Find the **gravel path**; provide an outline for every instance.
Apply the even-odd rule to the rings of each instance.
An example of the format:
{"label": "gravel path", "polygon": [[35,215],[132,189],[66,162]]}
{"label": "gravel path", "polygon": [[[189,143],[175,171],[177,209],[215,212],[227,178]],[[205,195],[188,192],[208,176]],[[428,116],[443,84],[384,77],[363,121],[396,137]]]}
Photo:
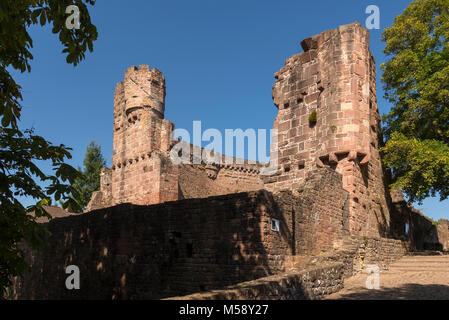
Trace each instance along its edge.
{"label": "gravel path", "polygon": [[367,274],[360,274],[345,280],[345,285],[344,289],[334,294],[327,297],[328,299],[389,300],[405,299],[410,300],[449,300],[449,255],[444,256],[407,256],[390,266],[389,270],[381,271],[380,276],[380,290],[370,290],[366,289]]}

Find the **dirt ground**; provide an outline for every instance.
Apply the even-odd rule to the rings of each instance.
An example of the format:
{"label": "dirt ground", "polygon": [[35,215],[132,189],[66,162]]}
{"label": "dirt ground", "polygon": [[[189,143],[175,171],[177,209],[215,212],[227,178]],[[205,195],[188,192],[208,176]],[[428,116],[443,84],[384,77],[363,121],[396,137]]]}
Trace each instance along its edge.
{"label": "dirt ground", "polygon": [[360,300],[449,300],[449,255],[443,256],[407,256],[392,265],[386,270],[381,270],[379,279],[381,288],[370,290],[366,288],[367,274],[360,274],[345,280],[345,286],[343,290],[327,297],[327,299]]}

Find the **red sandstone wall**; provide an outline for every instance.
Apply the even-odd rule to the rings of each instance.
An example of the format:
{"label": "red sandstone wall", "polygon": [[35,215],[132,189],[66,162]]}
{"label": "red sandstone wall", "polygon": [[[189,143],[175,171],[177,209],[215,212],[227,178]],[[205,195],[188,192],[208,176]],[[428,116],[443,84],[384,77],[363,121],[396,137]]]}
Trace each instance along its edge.
{"label": "red sandstone wall", "polygon": [[[203,163],[192,167],[173,166],[168,163],[168,155],[172,145],[170,140],[174,125],[164,119],[165,101],[165,79],[159,71],[145,66],[130,68],[125,74],[124,80],[117,85],[114,103],[114,149],[110,186],[101,188],[109,191],[110,196],[106,196],[104,192],[95,194],[89,210],[119,203],[150,204],[192,197],[203,197],[259,189],[263,186],[270,191],[291,190],[295,192],[315,168],[326,166],[342,174],[343,188],[350,193],[349,210],[349,227],[351,234],[366,236],[387,236],[390,231],[390,199],[378,149],[382,142],[376,96],[376,72],[374,59],[369,51],[369,32],[357,22],[312,37],[301,42],[304,52],[287,59],[286,66],[277,73],[273,93],[274,102],[280,110],[273,127],[279,130],[278,144],[272,146],[273,158],[277,152],[280,169],[276,175],[264,178],[263,183],[257,174],[261,166],[216,166]],[[316,123],[311,123],[309,116],[316,111]]]}
{"label": "red sandstone wall", "polygon": [[164,119],[165,101],[165,80],[162,74],[156,69],[150,70],[148,66],[140,66],[139,68],[131,67],[125,74],[124,80],[117,85],[114,100],[114,130],[111,184],[111,205],[128,202],[136,204],[151,204],[178,199],[176,175],[176,170],[169,165],[163,166],[166,162],[160,153],[167,152],[170,147],[173,124]]}
{"label": "red sandstone wall", "polygon": [[298,271],[297,270],[283,274],[260,279],[253,281],[242,283],[238,285],[229,287],[223,290],[216,290],[209,292],[199,293],[181,297],[173,297],[167,300],[205,300],[264,300],[317,300],[321,299],[327,295],[337,292],[344,287],[343,268],[343,263],[326,263],[328,264],[313,267]]}
{"label": "red sandstone wall", "polygon": [[175,142],[171,140],[174,127],[172,123],[164,119],[165,101],[165,79],[158,69],[151,69],[147,66],[132,67],[127,70],[123,81],[117,84],[114,99],[114,126],[112,167],[104,172],[100,191],[94,193],[86,211],[89,211],[122,203],[130,203],[144,205],[161,203],[187,198],[197,198],[263,189],[263,184],[259,176],[260,164],[251,165],[247,163],[236,165],[236,158],[231,165],[224,164],[225,156],[219,155],[223,160],[223,164],[209,165],[201,161],[198,165],[193,160],[193,147],[190,155],[191,165],[174,165],[170,159],[170,153]]}
{"label": "red sandstone wall", "polygon": [[[260,190],[264,188],[264,184],[260,176],[260,170],[264,165],[257,162],[252,163],[247,160],[230,157],[185,143],[181,141],[176,142],[184,145],[184,151],[188,155],[183,155],[188,162],[179,164],[179,193],[180,199],[195,198],[203,198],[212,196],[237,193]],[[178,147],[174,147],[171,152],[179,151]],[[203,155],[201,159],[197,159],[199,154]],[[215,160],[212,162],[207,162],[209,158]]]}
{"label": "red sandstone wall", "polygon": [[[329,166],[343,175],[343,186],[350,194],[350,230],[353,235],[384,236],[389,232],[389,196],[386,191],[384,178],[378,149],[381,142],[380,123],[376,99],[375,74],[375,62],[369,50],[369,32],[357,22],[312,37],[301,42],[304,52],[287,59],[285,67],[275,74],[276,82],[273,87],[273,100],[279,111],[273,127],[279,131],[278,144],[278,158],[280,169],[277,175],[265,179],[266,188],[271,191],[290,189],[295,191],[308,174],[318,166]],[[316,123],[310,122],[310,115],[316,111]]]}
{"label": "red sandstone wall", "polygon": [[449,251],[449,221],[444,219],[443,219],[438,222],[437,231],[438,235],[438,239],[441,244],[443,252],[444,251]]}
{"label": "red sandstone wall", "polygon": [[[393,204],[393,211],[391,223],[393,234],[396,238],[404,240],[408,242],[411,250],[419,251],[424,250],[430,250],[449,251],[449,220],[442,219],[436,223],[411,206],[404,200],[402,196],[395,197],[395,201]],[[408,224],[408,234],[406,231],[406,224]]]}
{"label": "red sandstone wall", "polygon": [[244,167],[220,166],[190,165],[180,165],[179,170],[179,187],[181,199],[196,198],[203,198],[212,196],[237,193],[250,191],[254,191],[263,189],[263,184],[259,176],[259,171],[255,169],[248,169]]}
{"label": "red sandstone wall", "polygon": [[403,242],[384,238],[369,238],[361,239],[353,238],[354,246],[343,250],[333,251],[312,259],[307,263],[302,264],[300,270],[296,269],[292,271],[281,274],[244,283],[221,290],[199,293],[181,297],[173,297],[166,300],[313,300],[320,299],[343,288],[345,278],[358,274],[368,265],[373,264],[385,269],[395,261],[401,258],[407,253]]}
{"label": "red sandstone wall", "polygon": [[[52,234],[46,246],[41,252],[28,252],[27,258],[32,269],[22,281],[18,281],[9,298],[32,299],[155,299],[220,288],[237,283],[284,272],[286,257],[319,253],[338,246],[347,232],[347,219],[349,212],[346,205],[348,194],[341,186],[341,175],[324,167],[305,183],[301,197],[288,193],[273,195],[266,191],[261,191],[198,199],[191,199],[149,206],[121,205],[94,211],[78,216],[54,220],[46,225]],[[70,291],[65,289],[65,267],[72,264],[80,267],[81,281],[81,291]],[[272,218],[279,221],[279,231],[272,231]]]}
{"label": "red sandstone wall", "polygon": [[294,244],[293,255],[316,255],[334,249],[340,248],[343,243],[343,239],[349,235],[349,200],[348,193],[342,187],[341,175],[327,168],[319,169],[309,176],[305,182],[299,189],[299,196],[295,196],[289,191],[284,191],[275,195],[276,201],[281,208],[281,212],[291,212],[292,222],[288,225]]}
{"label": "red sandstone wall", "polygon": [[[88,213],[73,218],[52,220],[47,226],[52,236],[41,252],[27,253],[31,271],[18,283],[10,297],[24,299],[155,299],[213,289],[273,274],[282,270],[283,257],[290,252],[290,238],[284,238],[286,233],[284,223],[280,232],[271,232],[271,218],[283,219],[281,213],[274,208],[272,195],[264,191],[203,199],[194,199],[149,206],[121,205]],[[72,264],[80,267],[81,289],[70,291],[65,288],[65,267]]]}

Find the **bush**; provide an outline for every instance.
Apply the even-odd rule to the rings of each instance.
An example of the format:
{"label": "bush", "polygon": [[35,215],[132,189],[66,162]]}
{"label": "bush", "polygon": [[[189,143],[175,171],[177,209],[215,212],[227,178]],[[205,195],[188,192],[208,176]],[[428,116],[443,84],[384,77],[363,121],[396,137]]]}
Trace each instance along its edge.
{"label": "bush", "polygon": [[317,114],[316,110],[313,110],[311,114],[309,116],[309,123],[312,127],[313,126],[317,123]]}

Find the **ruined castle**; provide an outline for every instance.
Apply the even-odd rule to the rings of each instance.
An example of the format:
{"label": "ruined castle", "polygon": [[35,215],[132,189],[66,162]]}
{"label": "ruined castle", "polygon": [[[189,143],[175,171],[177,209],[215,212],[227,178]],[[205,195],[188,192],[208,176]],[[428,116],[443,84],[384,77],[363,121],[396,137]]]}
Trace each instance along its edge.
{"label": "ruined castle", "polygon": [[[337,291],[343,284],[343,278],[359,272],[366,263],[386,264],[400,257],[414,246],[438,246],[448,250],[448,223],[444,222],[429,235],[430,226],[400,198],[393,202],[388,187],[388,172],[384,171],[379,150],[383,142],[376,96],[376,65],[369,48],[369,32],[357,22],[316,35],[301,42],[303,51],[287,59],[283,68],[274,75],[273,100],[279,111],[272,127],[278,131],[277,141],[271,145],[271,157],[278,169],[273,175],[261,175],[265,164],[222,160],[221,164],[199,163],[172,163],[170,156],[176,141],[172,140],[174,125],[164,118],[166,89],[164,76],[159,70],[143,66],[129,68],[115,90],[112,166],[101,171],[101,189],[94,193],[84,215],[52,220],[48,225],[53,238],[41,253],[29,253],[31,271],[11,290],[11,298],[56,298],[157,299],[203,292],[270,276],[274,277],[220,293],[214,292],[207,298],[279,298],[279,292],[289,292],[290,299],[315,298]],[[64,267],[70,264],[79,266],[83,276],[81,290],[68,292],[64,287]],[[55,278],[38,281],[50,273]]]}
{"label": "ruined castle", "polygon": [[[275,74],[276,81],[273,87],[273,100],[279,111],[273,126],[279,132],[277,145],[272,146],[272,159],[278,159],[279,171],[270,177],[260,176],[260,165],[209,165],[175,166],[170,163],[169,154],[173,144],[172,137],[174,125],[164,118],[166,89],[164,75],[155,68],[150,70],[149,66],[131,67],[125,73],[124,80],[116,86],[114,99],[114,122],[112,167],[103,169],[101,177],[101,190],[94,195],[87,211],[125,203],[148,205],[189,198],[197,198],[263,189],[273,192],[284,190],[297,190],[308,175],[319,167],[328,167],[342,175],[343,188],[349,192],[349,225],[351,233],[369,236],[386,236],[389,229],[390,200],[378,149],[382,141],[379,114],[376,99],[376,71],[374,58],[369,51],[369,35],[367,30],[359,24],[351,24],[301,41],[303,52],[287,59],[285,66]],[[313,114],[316,120],[310,119]]]}
{"label": "ruined castle", "polygon": [[258,190],[263,188],[263,184],[258,176],[260,166],[247,164],[239,165],[233,160],[233,164],[218,166],[203,163],[195,166],[173,165],[170,159],[170,150],[176,142],[172,140],[174,125],[164,118],[165,102],[165,79],[161,72],[155,68],[150,70],[149,66],[130,67],[125,73],[124,80],[116,86],[114,101],[114,123],[112,167],[103,169],[101,176],[101,189],[93,195],[87,211],[111,206],[123,203],[130,203],[142,205],[155,204],[189,198],[201,198],[214,195],[230,194],[238,190],[243,191]]}

